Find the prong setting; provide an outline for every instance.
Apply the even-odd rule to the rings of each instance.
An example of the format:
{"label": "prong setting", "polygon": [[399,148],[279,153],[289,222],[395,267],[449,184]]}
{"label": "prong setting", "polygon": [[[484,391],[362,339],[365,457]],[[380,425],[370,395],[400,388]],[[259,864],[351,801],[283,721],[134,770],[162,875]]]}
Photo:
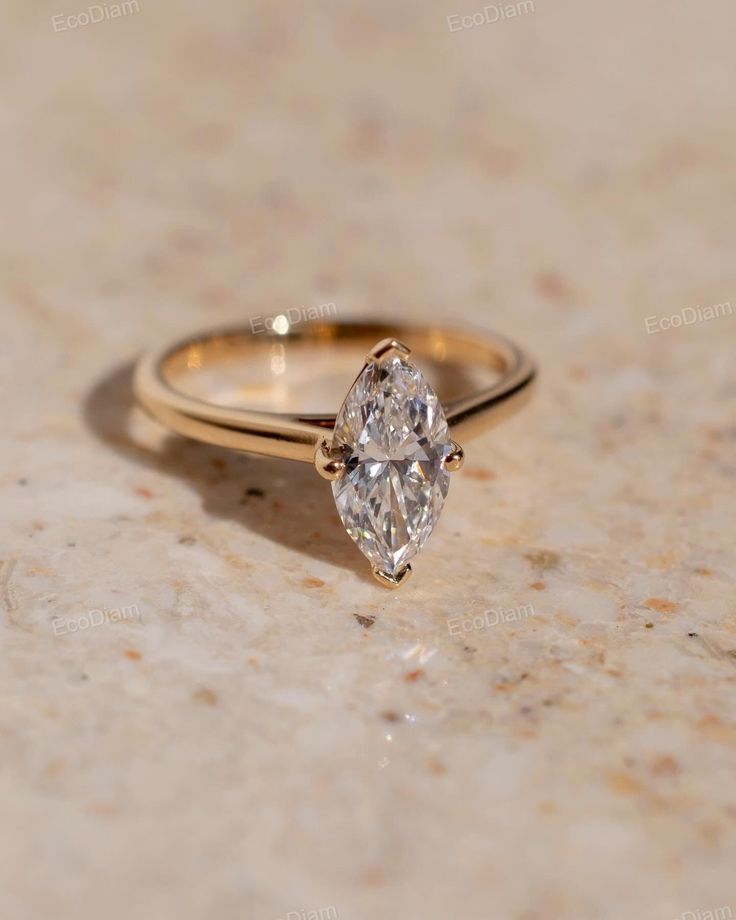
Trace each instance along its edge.
{"label": "prong setting", "polygon": [[345,471],[346,465],[345,460],[341,453],[332,449],[328,446],[327,442],[323,440],[318,447],[315,453],[314,463],[317,471],[322,478],[332,482],[336,481],[342,477]]}
{"label": "prong setting", "polygon": [[460,470],[463,466],[465,457],[463,448],[456,442],[452,440],[452,449],[445,457],[443,461],[444,468],[449,472],[454,472]]}
{"label": "prong setting", "polygon": [[372,566],[372,572],[375,579],[385,587],[392,590],[397,588],[411,577],[412,571],[411,565],[407,564],[404,568],[400,569],[393,573],[389,573],[381,570],[378,566]]}
{"label": "prong setting", "polygon": [[369,352],[366,357],[366,362],[379,362],[387,357],[396,356],[406,359],[411,353],[409,348],[398,340],[391,338],[387,338],[377,343]]}

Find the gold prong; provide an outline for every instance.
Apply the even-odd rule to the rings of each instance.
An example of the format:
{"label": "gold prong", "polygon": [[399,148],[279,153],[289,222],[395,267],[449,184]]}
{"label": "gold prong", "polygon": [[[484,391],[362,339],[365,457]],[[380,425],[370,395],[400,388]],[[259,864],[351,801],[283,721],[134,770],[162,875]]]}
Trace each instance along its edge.
{"label": "gold prong", "polygon": [[326,441],[322,441],[316,450],[314,460],[315,467],[320,476],[329,481],[334,481],[340,478],[344,474],[346,466],[344,458],[337,452],[330,449]]}
{"label": "gold prong", "polygon": [[464,463],[464,459],[465,457],[463,448],[456,442],[452,440],[452,449],[450,453],[448,453],[443,462],[444,468],[449,472],[454,472],[461,469]]}
{"label": "gold prong", "polygon": [[410,349],[398,340],[391,338],[387,338],[377,343],[369,352],[366,357],[367,362],[378,362],[387,357],[394,356],[398,356],[404,358],[408,357],[410,353]]}
{"label": "gold prong", "polygon": [[403,568],[392,574],[382,571],[376,565],[372,566],[372,572],[377,581],[389,589],[396,589],[410,577],[413,572],[409,563]]}

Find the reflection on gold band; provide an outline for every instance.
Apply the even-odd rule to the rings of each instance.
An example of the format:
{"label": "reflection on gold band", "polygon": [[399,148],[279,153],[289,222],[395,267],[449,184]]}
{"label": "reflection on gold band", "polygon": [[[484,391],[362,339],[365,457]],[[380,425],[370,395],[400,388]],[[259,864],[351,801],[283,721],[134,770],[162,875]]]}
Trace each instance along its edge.
{"label": "reflection on gold band", "polygon": [[454,436],[463,442],[494,425],[527,402],[535,375],[534,365],[524,353],[505,338],[488,332],[464,332],[404,323],[318,321],[255,334],[248,323],[236,328],[215,330],[190,337],[174,345],[145,354],[136,368],[135,389],[139,402],[157,419],[175,432],[199,440],[234,449],[314,463],[315,451],[327,432],[334,428],[335,414],[290,414],[229,407],[204,401],[176,388],[186,376],[218,368],[222,364],[268,355],[271,388],[285,371],[287,354],[298,360],[300,352],[318,348],[327,355],[344,346],[369,348],[382,339],[399,339],[410,347],[414,357],[425,358],[441,365],[474,366],[495,372],[499,377],[491,384],[442,402]]}

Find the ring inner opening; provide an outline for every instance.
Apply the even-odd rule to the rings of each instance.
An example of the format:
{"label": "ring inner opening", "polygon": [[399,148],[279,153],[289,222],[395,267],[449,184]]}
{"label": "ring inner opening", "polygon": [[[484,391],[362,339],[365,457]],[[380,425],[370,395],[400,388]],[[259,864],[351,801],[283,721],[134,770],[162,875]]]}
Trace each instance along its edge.
{"label": "ring inner opening", "polygon": [[322,326],[314,324],[308,330],[300,329],[285,335],[231,331],[192,340],[172,349],[162,362],[161,375],[166,382],[184,395],[224,407],[294,414],[334,415],[365,362],[366,353],[379,341],[392,335],[412,349],[409,361],[420,368],[443,403],[467,396],[494,384],[509,364],[505,355],[472,337],[451,336],[444,330],[400,328],[375,324]]}

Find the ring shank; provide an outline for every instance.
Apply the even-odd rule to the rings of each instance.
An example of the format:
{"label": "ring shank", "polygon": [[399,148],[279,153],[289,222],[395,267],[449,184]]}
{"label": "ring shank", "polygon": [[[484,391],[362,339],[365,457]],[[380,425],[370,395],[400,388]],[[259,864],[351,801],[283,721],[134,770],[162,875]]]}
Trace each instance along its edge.
{"label": "ring shank", "polygon": [[232,449],[313,463],[315,449],[334,427],[336,415],[269,412],[219,405],[194,397],[173,386],[173,379],[230,361],[244,361],[266,347],[307,348],[336,348],[359,345],[366,350],[385,337],[399,339],[412,350],[412,360],[423,357],[439,364],[473,365],[499,375],[493,383],[442,403],[454,438],[462,442],[483,432],[517,410],[528,400],[536,373],[534,364],[517,346],[501,336],[487,332],[468,332],[402,323],[320,321],[292,326],[283,334],[268,330],[255,335],[249,325],[222,329],[191,336],[175,344],[146,353],[137,364],[134,385],[138,401],[154,417],[174,431],[185,436]]}

